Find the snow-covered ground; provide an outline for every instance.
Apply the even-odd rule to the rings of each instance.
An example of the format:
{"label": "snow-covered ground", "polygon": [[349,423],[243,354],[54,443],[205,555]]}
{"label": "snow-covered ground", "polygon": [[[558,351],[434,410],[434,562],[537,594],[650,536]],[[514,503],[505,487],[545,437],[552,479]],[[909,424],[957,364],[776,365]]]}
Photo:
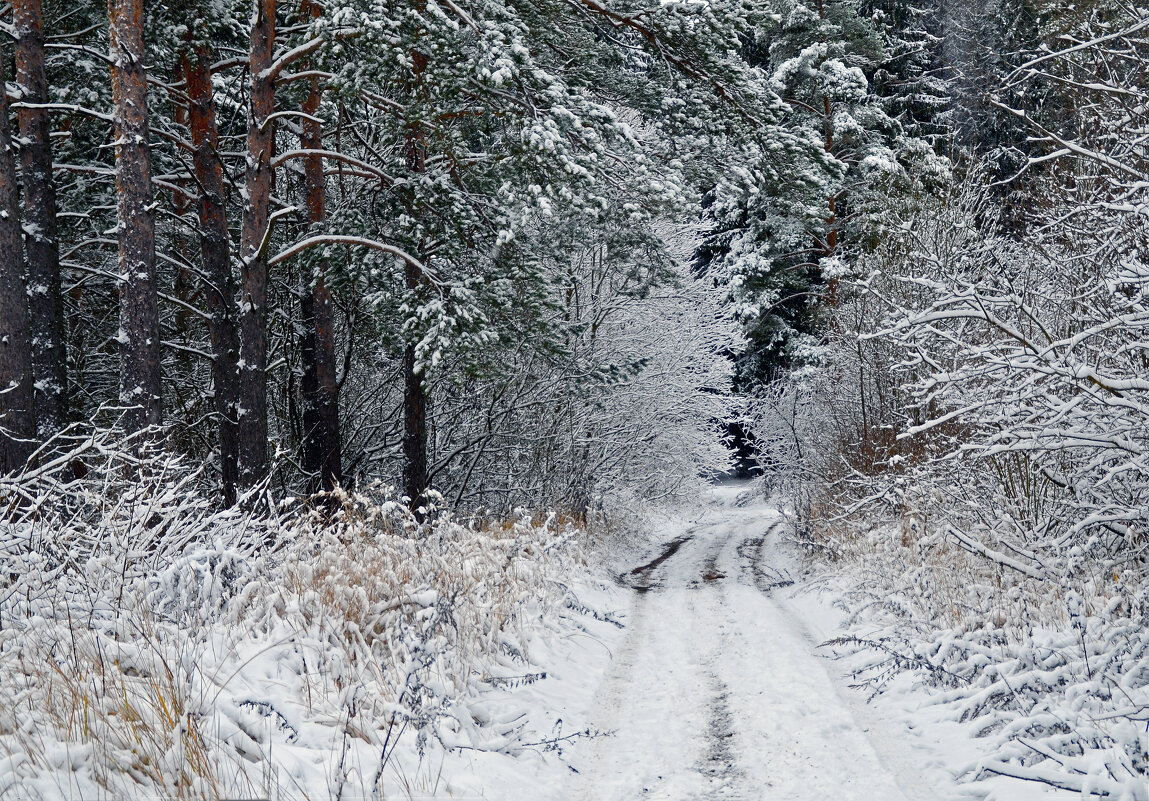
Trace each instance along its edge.
{"label": "snow-covered ground", "polygon": [[783,541],[784,525],[778,513],[760,500],[748,501],[740,486],[719,487],[694,521],[683,520],[659,532],[646,555],[617,566],[615,584],[584,582],[578,590],[584,610],[569,610],[563,625],[582,629],[537,642],[531,654],[547,666],[548,679],[491,702],[517,706],[540,732],[561,718],[559,732],[590,731],[549,751],[534,747],[514,755],[475,752],[447,754],[438,765],[441,796],[534,801],[686,801],[718,799],[801,801],[912,801],[978,798],[1005,801],[1078,797],[1005,777],[972,785],[957,778],[981,757],[972,725],[955,723],[927,689],[906,680],[868,703],[866,693],[849,685],[856,659],[835,659],[820,644],[841,633],[844,614],[834,603],[836,596],[817,580],[802,580],[800,566]]}
{"label": "snow-covered ground", "polygon": [[[810,567],[793,550],[781,513],[738,485],[718,487],[690,516],[661,521],[644,549],[621,553],[589,572],[567,550],[569,537],[528,521],[480,532],[444,522],[429,540],[375,531],[354,515],[324,535],[324,546],[271,562],[209,554],[182,559],[141,585],[147,592],[101,626],[70,628],[66,593],[56,606],[37,600],[44,614],[2,630],[0,702],[0,799],[136,798],[149,787],[173,788],[186,798],[232,796],[302,799],[494,799],[500,801],[959,801],[1021,801],[1083,797],[1044,784],[985,774],[978,766],[995,759],[991,721],[961,712],[963,696],[931,686],[910,671],[896,672],[874,699],[850,684],[875,661],[871,651],[823,646],[843,634],[867,637],[877,626],[843,611],[856,566]],[[194,626],[164,610],[177,600],[196,610],[196,592],[224,580],[244,591]],[[1016,770],[1046,780],[1049,767],[1010,758]],[[1149,797],[1135,787],[1108,795],[1133,801]],[[70,630],[70,648],[55,647]]]}
{"label": "snow-covered ground", "polygon": [[904,799],[900,778],[880,757],[866,729],[857,722],[798,622],[768,594],[780,576],[767,570],[763,558],[770,532],[779,522],[766,509],[721,506],[682,533],[677,551],[660,565],[628,575],[637,588],[630,603],[628,636],[595,696],[595,725],[613,734],[590,741],[571,761],[579,772],[572,780],[569,797],[591,801],[620,801],[634,799],[786,799],[790,801]]}

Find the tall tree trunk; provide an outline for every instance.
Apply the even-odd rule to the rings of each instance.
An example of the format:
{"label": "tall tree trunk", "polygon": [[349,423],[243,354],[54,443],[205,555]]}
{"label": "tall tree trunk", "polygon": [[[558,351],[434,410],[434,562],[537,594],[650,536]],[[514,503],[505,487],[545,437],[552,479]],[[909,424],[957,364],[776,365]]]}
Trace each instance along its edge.
{"label": "tall tree trunk", "polygon": [[[825,240],[824,257],[831,258],[836,255],[838,242],[837,194],[829,196],[828,201],[827,235]],[[828,96],[823,96],[824,116],[824,150],[832,156],[835,145],[834,139],[833,116],[831,102]],[[827,305],[833,307],[838,305],[839,297],[839,277],[832,277],[828,283],[825,299]]]}
{"label": "tall tree trunk", "polygon": [[[187,346],[190,342],[190,315],[189,308],[192,302],[192,271],[190,267],[191,239],[185,226],[192,211],[192,202],[189,190],[191,179],[182,176],[174,180],[175,187],[171,190],[173,213],[179,221],[174,228],[172,245],[176,258],[180,263],[175,272],[172,293],[179,303],[174,310],[173,341]],[[172,120],[178,128],[190,128],[189,108],[177,95],[172,100]],[[181,348],[175,354],[176,372],[181,375],[191,375],[193,368],[191,351]],[[174,84],[187,83],[186,59],[181,58],[177,63],[173,80]]]}
{"label": "tall tree trunk", "polygon": [[[303,400],[303,469],[319,476],[322,490],[329,491],[342,482],[341,447],[339,423],[338,392],[332,299],[325,280],[326,263],[319,263],[312,278],[303,288],[301,304],[303,331],[301,350],[303,373],[301,385]],[[304,182],[309,223],[316,229],[326,221],[325,203],[326,187],[323,158],[315,153],[306,157]],[[315,117],[319,111],[322,94],[318,79],[312,79],[303,107],[305,114],[301,144],[305,150],[322,150],[322,124]],[[317,4],[304,0],[303,9],[305,15],[317,16],[322,12]]]}
{"label": "tall tree trunk", "polygon": [[184,63],[189,103],[189,123],[193,147],[193,169],[200,191],[199,201],[200,245],[204,275],[204,289],[209,316],[208,327],[212,350],[213,399],[217,419],[222,490],[225,504],[235,504],[238,475],[238,431],[237,414],[239,391],[238,357],[239,340],[235,299],[236,289],[231,267],[230,242],[227,227],[223,166],[218,153],[218,131],[210,72],[211,54],[206,46],[196,48]]}
{"label": "tall tree trunk", "polygon": [[268,246],[274,139],[274,80],[270,73],[275,39],[276,0],[256,0],[250,39],[250,72],[252,77],[247,142],[246,193],[241,242],[242,269],[243,273],[240,358],[240,400],[238,414],[239,451],[239,482],[244,489],[254,486],[266,477],[268,469],[267,447],[268,443],[266,388],[267,347],[266,308],[268,289]]}
{"label": "tall tree trunk", "polygon": [[[426,395],[424,384],[424,371],[417,369],[415,343],[405,345],[403,361],[404,379],[404,398],[403,477],[404,491],[412,508],[418,508],[427,489],[428,477]],[[426,146],[421,129],[413,126],[407,132],[405,147],[408,170],[417,175],[426,171]],[[405,285],[409,293],[415,293],[424,283],[424,276],[420,270],[408,262],[405,266]],[[414,48],[411,53],[415,84],[420,86],[428,61],[427,55]],[[420,260],[426,258],[419,247]]]}
{"label": "tall tree trunk", "polygon": [[25,281],[16,172],[11,142],[7,101],[7,92],[3,90],[8,55],[0,49],[0,474],[8,474],[20,469],[28,459],[35,434],[35,424],[33,404],[33,376],[28,299]]}
{"label": "tall tree trunk", "polygon": [[[828,206],[827,231],[823,253],[823,257],[830,258],[836,255],[838,242],[837,194],[828,197]],[[832,155],[835,146],[833,120],[833,111],[829,95],[823,95],[823,110],[824,150]],[[832,277],[828,283],[824,298],[826,305],[833,307],[838,305],[839,297],[839,277]],[[825,21],[825,10],[823,0],[818,0],[819,19]]]}
{"label": "tall tree trunk", "polygon": [[64,317],[60,275],[56,196],[50,140],[50,119],[48,110],[39,106],[48,102],[41,0],[13,0],[16,35],[16,77],[21,95],[17,116],[21,143],[25,222],[33,370],[35,378],[34,399],[38,434],[46,439],[66,424],[68,416],[67,376]]}
{"label": "tall tree trunk", "polygon": [[118,272],[120,303],[120,329],[118,337],[121,347],[120,401],[126,408],[124,421],[127,432],[138,432],[162,423],[160,372],[160,337],[155,279],[155,235],[148,135],[148,115],[143,33],[144,14],[143,0],[109,0],[110,42],[112,69],[119,253]]}

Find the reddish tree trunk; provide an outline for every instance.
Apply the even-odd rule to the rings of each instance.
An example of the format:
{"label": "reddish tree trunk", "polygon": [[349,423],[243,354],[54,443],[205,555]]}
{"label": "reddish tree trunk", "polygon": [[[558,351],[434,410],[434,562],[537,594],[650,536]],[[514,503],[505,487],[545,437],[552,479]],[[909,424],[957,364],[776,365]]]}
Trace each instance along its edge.
{"label": "reddish tree trunk", "polygon": [[[173,286],[173,296],[181,302],[174,310],[174,341],[187,345],[190,341],[190,316],[189,307],[192,302],[192,275],[189,266],[192,243],[185,226],[192,210],[192,203],[189,191],[190,179],[182,176],[174,180],[176,187],[171,190],[173,211],[182,224],[177,224],[173,233],[173,243],[176,258],[180,260],[180,265],[176,270]],[[178,128],[190,126],[188,106],[180,101],[180,97],[172,97],[172,120]],[[183,375],[191,375],[193,369],[191,352],[180,348],[175,355],[177,373]],[[175,83],[187,83],[186,59],[180,58],[173,77]]]}
{"label": "reddish tree trunk", "polygon": [[112,66],[119,258],[120,331],[118,337],[121,347],[120,401],[126,408],[124,422],[127,432],[138,432],[162,423],[160,372],[160,339],[155,278],[155,232],[148,135],[147,87],[144,60],[143,23],[144,19],[143,0],[109,0],[110,29],[109,34]]}
{"label": "reddish tree trunk", "polygon": [[267,242],[269,235],[274,137],[274,81],[271,72],[275,39],[276,0],[255,0],[255,12],[250,37],[250,72],[252,77],[247,140],[246,193],[241,240],[242,280],[240,367],[240,399],[238,413],[239,452],[239,482],[244,489],[254,486],[266,477],[268,469],[267,445],[268,437],[266,391],[267,344],[266,339],[266,308],[268,288]]}
{"label": "reddish tree trunk", "polygon": [[239,337],[236,325],[235,284],[231,267],[230,242],[227,227],[223,166],[218,153],[218,131],[210,72],[210,53],[206,47],[198,47],[184,62],[189,104],[189,123],[193,147],[193,169],[200,191],[198,206],[200,229],[200,245],[204,276],[204,291],[209,314],[208,327],[212,350],[213,399],[218,423],[219,452],[223,497],[227,505],[235,504],[238,475],[238,435],[237,408],[239,393],[238,355]]}
{"label": "reddish tree trunk", "polygon": [[[836,203],[836,195],[831,195],[828,199],[828,205],[829,215],[827,221],[827,233],[824,252],[825,257],[832,257],[837,253],[838,237],[838,225]],[[824,110],[824,148],[826,152],[832,154],[834,146],[832,106],[828,96],[823,96]],[[825,298],[827,305],[834,306],[838,305],[839,287],[839,279],[835,277],[829,281]],[[821,13],[821,3],[819,7]]]}
{"label": "reddish tree trunk", "polygon": [[49,111],[37,106],[48,102],[41,0],[13,0],[16,35],[16,79],[20,88],[21,102],[17,114],[21,144],[28,279],[33,368],[35,379],[35,412],[40,437],[49,437],[66,424],[68,415],[67,377],[64,316],[60,277],[56,195],[52,167]]}
{"label": "reddish tree trunk", "polygon": [[[313,277],[303,288],[301,307],[303,334],[301,343],[303,414],[303,465],[306,470],[319,476],[322,489],[329,491],[342,482],[341,447],[339,423],[338,391],[332,299],[325,280],[326,264],[320,262]],[[316,154],[305,157],[304,181],[309,223],[319,228],[326,220],[325,203],[326,184],[322,157]],[[304,150],[322,150],[322,125],[319,121],[304,118],[301,143]],[[318,81],[313,79],[302,111],[314,118],[319,111],[322,93]],[[305,14],[319,15],[320,7],[305,1],[303,8]]]}
{"label": "reddish tree trunk", "polygon": [[0,49],[0,474],[8,474],[20,469],[25,463],[31,451],[35,430],[33,403],[33,375],[28,300],[25,281],[16,172],[11,142],[6,92],[3,88],[7,55]]}

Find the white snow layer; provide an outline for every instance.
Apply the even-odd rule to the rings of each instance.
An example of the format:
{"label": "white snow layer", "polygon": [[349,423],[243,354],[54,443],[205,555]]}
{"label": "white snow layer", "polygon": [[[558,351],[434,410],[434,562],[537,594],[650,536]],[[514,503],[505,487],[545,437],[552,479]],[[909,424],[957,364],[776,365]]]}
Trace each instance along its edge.
{"label": "white snow layer", "polygon": [[783,545],[784,527],[777,511],[722,487],[698,520],[669,525],[653,539],[668,544],[602,578],[578,565],[565,534],[526,520],[500,531],[443,527],[417,541],[392,526],[396,508],[382,506],[269,562],[220,550],[187,556],[134,586],[123,599],[97,598],[77,625],[78,585],[27,598],[18,618],[9,595],[0,636],[0,799],[183,797],[187,798],[362,799],[480,798],[513,801],[678,801],[722,799],[797,801],[908,801],[978,798],[1002,801],[1083,796],[1004,777],[962,784],[957,777],[985,754],[974,723],[959,723],[921,682],[896,679],[870,704],[850,683],[859,655],[836,662],[820,644],[841,632],[844,615],[816,581],[789,582],[800,572]]}

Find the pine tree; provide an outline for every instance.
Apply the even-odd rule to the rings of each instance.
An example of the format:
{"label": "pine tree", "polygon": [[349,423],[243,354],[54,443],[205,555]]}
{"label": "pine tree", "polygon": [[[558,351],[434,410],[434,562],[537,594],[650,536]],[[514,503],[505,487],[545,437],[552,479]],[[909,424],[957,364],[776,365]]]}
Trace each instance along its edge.
{"label": "pine tree", "polygon": [[240,254],[242,269],[240,312],[240,372],[238,416],[238,481],[243,489],[254,487],[268,475],[267,361],[268,250],[271,233],[271,199],[275,145],[275,84],[272,70],[276,38],[277,0],[254,0],[254,12],[250,35],[249,68],[251,85],[248,106],[245,196]]}
{"label": "pine tree", "polygon": [[155,262],[155,228],[149,142],[147,78],[145,70],[144,17],[143,0],[112,0],[109,4],[111,58],[113,90],[119,256],[117,271],[120,299],[120,329],[118,334],[121,356],[120,401],[125,408],[124,428],[133,434],[162,424],[162,393],[160,377],[160,337]]}
{"label": "pine tree", "polygon": [[[333,300],[327,284],[328,263],[323,258],[315,262],[314,273],[307,275],[300,290],[302,335],[300,359],[303,373],[301,382],[303,435],[302,440],[302,462],[304,470],[319,477],[321,489],[328,491],[343,483]],[[307,222],[312,232],[320,232],[327,221],[326,204],[327,182],[324,171],[323,146],[323,122],[317,115],[321,114],[323,95],[319,77],[311,77],[308,82],[307,94],[302,105],[303,115],[300,147],[310,152],[304,159],[304,188]],[[303,18],[320,19],[322,12],[319,5],[311,0],[304,0],[301,9]]]}
{"label": "pine tree", "polygon": [[51,436],[68,422],[68,397],[64,314],[60,274],[56,192],[51,141],[51,128],[41,0],[16,0],[13,5],[16,39],[16,75],[20,96],[17,113],[21,143],[25,244],[27,255],[33,366],[35,378],[37,428],[42,439]]}
{"label": "pine tree", "polygon": [[216,419],[222,494],[227,505],[235,504],[238,479],[238,450],[239,336],[237,326],[236,290],[231,261],[231,243],[228,230],[224,169],[210,68],[212,57],[204,11],[198,7],[186,9],[195,22],[189,28],[186,47],[182,56],[182,71],[185,76],[194,181],[198,191],[198,216],[200,255],[203,272],[202,290],[206,300],[211,357],[213,403]]}
{"label": "pine tree", "polygon": [[775,0],[755,22],[744,46],[747,58],[768,76],[767,88],[776,99],[774,143],[759,148],[760,155],[740,154],[739,162],[754,166],[739,177],[718,183],[706,212],[712,230],[699,256],[700,266],[728,276],[748,333],[749,347],[739,360],[739,385],[747,389],[775,378],[781,370],[818,362],[820,332],[839,299],[839,282],[855,254],[877,238],[892,194],[926,191],[945,182],[949,170],[925,141],[909,134],[889,114],[870,79],[888,59],[887,39],[872,17],[862,16],[856,3],[835,1]]}
{"label": "pine tree", "polygon": [[868,17],[885,42],[885,54],[870,78],[873,91],[881,100],[882,107],[906,132],[929,142],[936,151],[944,153],[949,150],[949,130],[943,119],[951,103],[950,86],[942,56],[944,38],[941,28],[942,10],[934,0],[869,0],[861,5],[861,16]]}
{"label": "pine tree", "polygon": [[5,76],[8,54],[0,48],[0,475],[14,472],[23,466],[30,454],[36,431],[33,407],[33,379],[31,333],[21,234],[16,170],[11,137]]}

